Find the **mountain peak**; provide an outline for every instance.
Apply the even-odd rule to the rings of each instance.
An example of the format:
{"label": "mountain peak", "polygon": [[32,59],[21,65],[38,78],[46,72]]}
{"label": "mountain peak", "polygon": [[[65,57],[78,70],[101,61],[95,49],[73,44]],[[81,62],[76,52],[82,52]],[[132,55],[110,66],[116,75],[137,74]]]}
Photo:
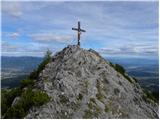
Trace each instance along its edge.
{"label": "mountain peak", "polygon": [[91,49],[87,50],[81,48],[77,45],[70,45],[61,51],[57,53],[52,57],[52,61],[46,65],[44,70],[39,74],[39,78],[36,83],[36,88],[40,89],[46,92],[51,99],[48,103],[40,107],[33,107],[25,118],[52,118],[56,119],[61,118],[158,118],[158,105],[154,102],[146,97],[142,89],[136,81],[131,77],[127,75],[121,66],[114,65],[107,61],[102,57],[95,51]]}

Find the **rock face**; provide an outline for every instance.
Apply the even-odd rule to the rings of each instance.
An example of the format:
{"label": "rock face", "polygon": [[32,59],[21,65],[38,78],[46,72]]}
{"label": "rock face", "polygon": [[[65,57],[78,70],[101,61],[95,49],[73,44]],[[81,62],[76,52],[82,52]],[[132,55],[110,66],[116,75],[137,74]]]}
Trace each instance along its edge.
{"label": "rock face", "polygon": [[127,75],[125,75],[129,77],[130,81],[126,79],[123,75],[116,71],[112,65],[107,61],[101,57],[98,53],[93,50],[85,50],[77,46],[68,46],[54,56],[53,55],[52,62],[48,63],[39,76],[39,81],[38,79],[36,83],[36,87],[40,89],[45,91],[51,98],[50,102],[40,107],[34,107],[30,109],[28,115],[24,118],[48,118],[52,119],[65,118],[101,118],[144,118],[158,118],[158,105],[145,97],[143,92],[141,88],[137,82],[132,78]]}

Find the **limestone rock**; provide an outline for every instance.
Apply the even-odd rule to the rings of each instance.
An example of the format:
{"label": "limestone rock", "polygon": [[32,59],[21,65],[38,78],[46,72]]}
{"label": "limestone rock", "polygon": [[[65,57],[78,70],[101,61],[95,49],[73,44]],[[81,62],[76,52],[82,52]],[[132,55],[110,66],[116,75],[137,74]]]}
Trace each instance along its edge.
{"label": "limestone rock", "polygon": [[20,98],[21,97],[17,97],[13,100],[12,105],[13,106],[19,102]]}
{"label": "limestone rock", "polygon": [[125,75],[129,77],[130,81],[126,79],[123,75],[116,71],[111,64],[100,56],[96,51],[92,50],[86,50],[79,47],[80,46],[73,45],[65,48],[61,51],[54,55],[51,63],[47,64],[44,70],[40,73],[39,78],[36,83],[36,87],[40,89],[45,91],[51,98],[50,102],[40,107],[33,107],[25,118],[39,118],[43,119],[50,118],[48,119],[71,118],[103,118],[144,118],[158,118],[158,105],[150,100],[145,100],[143,91],[137,82],[133,79],[127,75]]}

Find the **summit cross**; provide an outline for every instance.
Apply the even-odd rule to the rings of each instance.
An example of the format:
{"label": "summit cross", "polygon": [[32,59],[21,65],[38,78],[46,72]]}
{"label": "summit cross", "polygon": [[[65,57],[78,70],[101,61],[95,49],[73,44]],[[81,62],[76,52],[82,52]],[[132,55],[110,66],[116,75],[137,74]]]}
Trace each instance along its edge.
{"label": "summit cross", "polygon": [[80,46],[80,38],[81,32],[87,32],[85,30],[81,29],[80,22],[79,20],[78,23],[78,28],[73,28],[71,29],[77,31],[78,35],[78,39],[77,37],[78,41],[78,46]]}

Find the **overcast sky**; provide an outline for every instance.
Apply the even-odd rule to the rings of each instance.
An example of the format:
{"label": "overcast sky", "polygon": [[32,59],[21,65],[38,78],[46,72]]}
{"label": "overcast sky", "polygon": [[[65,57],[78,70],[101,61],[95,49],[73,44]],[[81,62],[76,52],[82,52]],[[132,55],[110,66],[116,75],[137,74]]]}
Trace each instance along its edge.
{"label": "overcast sky", "polygon": [[48,47],[54,53],[62,49],[70,44],[77,44],[77,33],[70,28],[77,27],[77,22],[81,20],[81,27],[86,30],[86,33],[82,33],[81,38],[81,47],[87,49],[91,48],[97,51],[104,56],[112,56],[149,57],[153,57],[158,56],[158,2],[154,1],[150,2],[146,1],[140,2],[126,2],[128,1],[120,2],[80,2],[48,2],[2,2],[2,42],[1,40],[2,48],[2,55],[9,56],[43,56]]}

